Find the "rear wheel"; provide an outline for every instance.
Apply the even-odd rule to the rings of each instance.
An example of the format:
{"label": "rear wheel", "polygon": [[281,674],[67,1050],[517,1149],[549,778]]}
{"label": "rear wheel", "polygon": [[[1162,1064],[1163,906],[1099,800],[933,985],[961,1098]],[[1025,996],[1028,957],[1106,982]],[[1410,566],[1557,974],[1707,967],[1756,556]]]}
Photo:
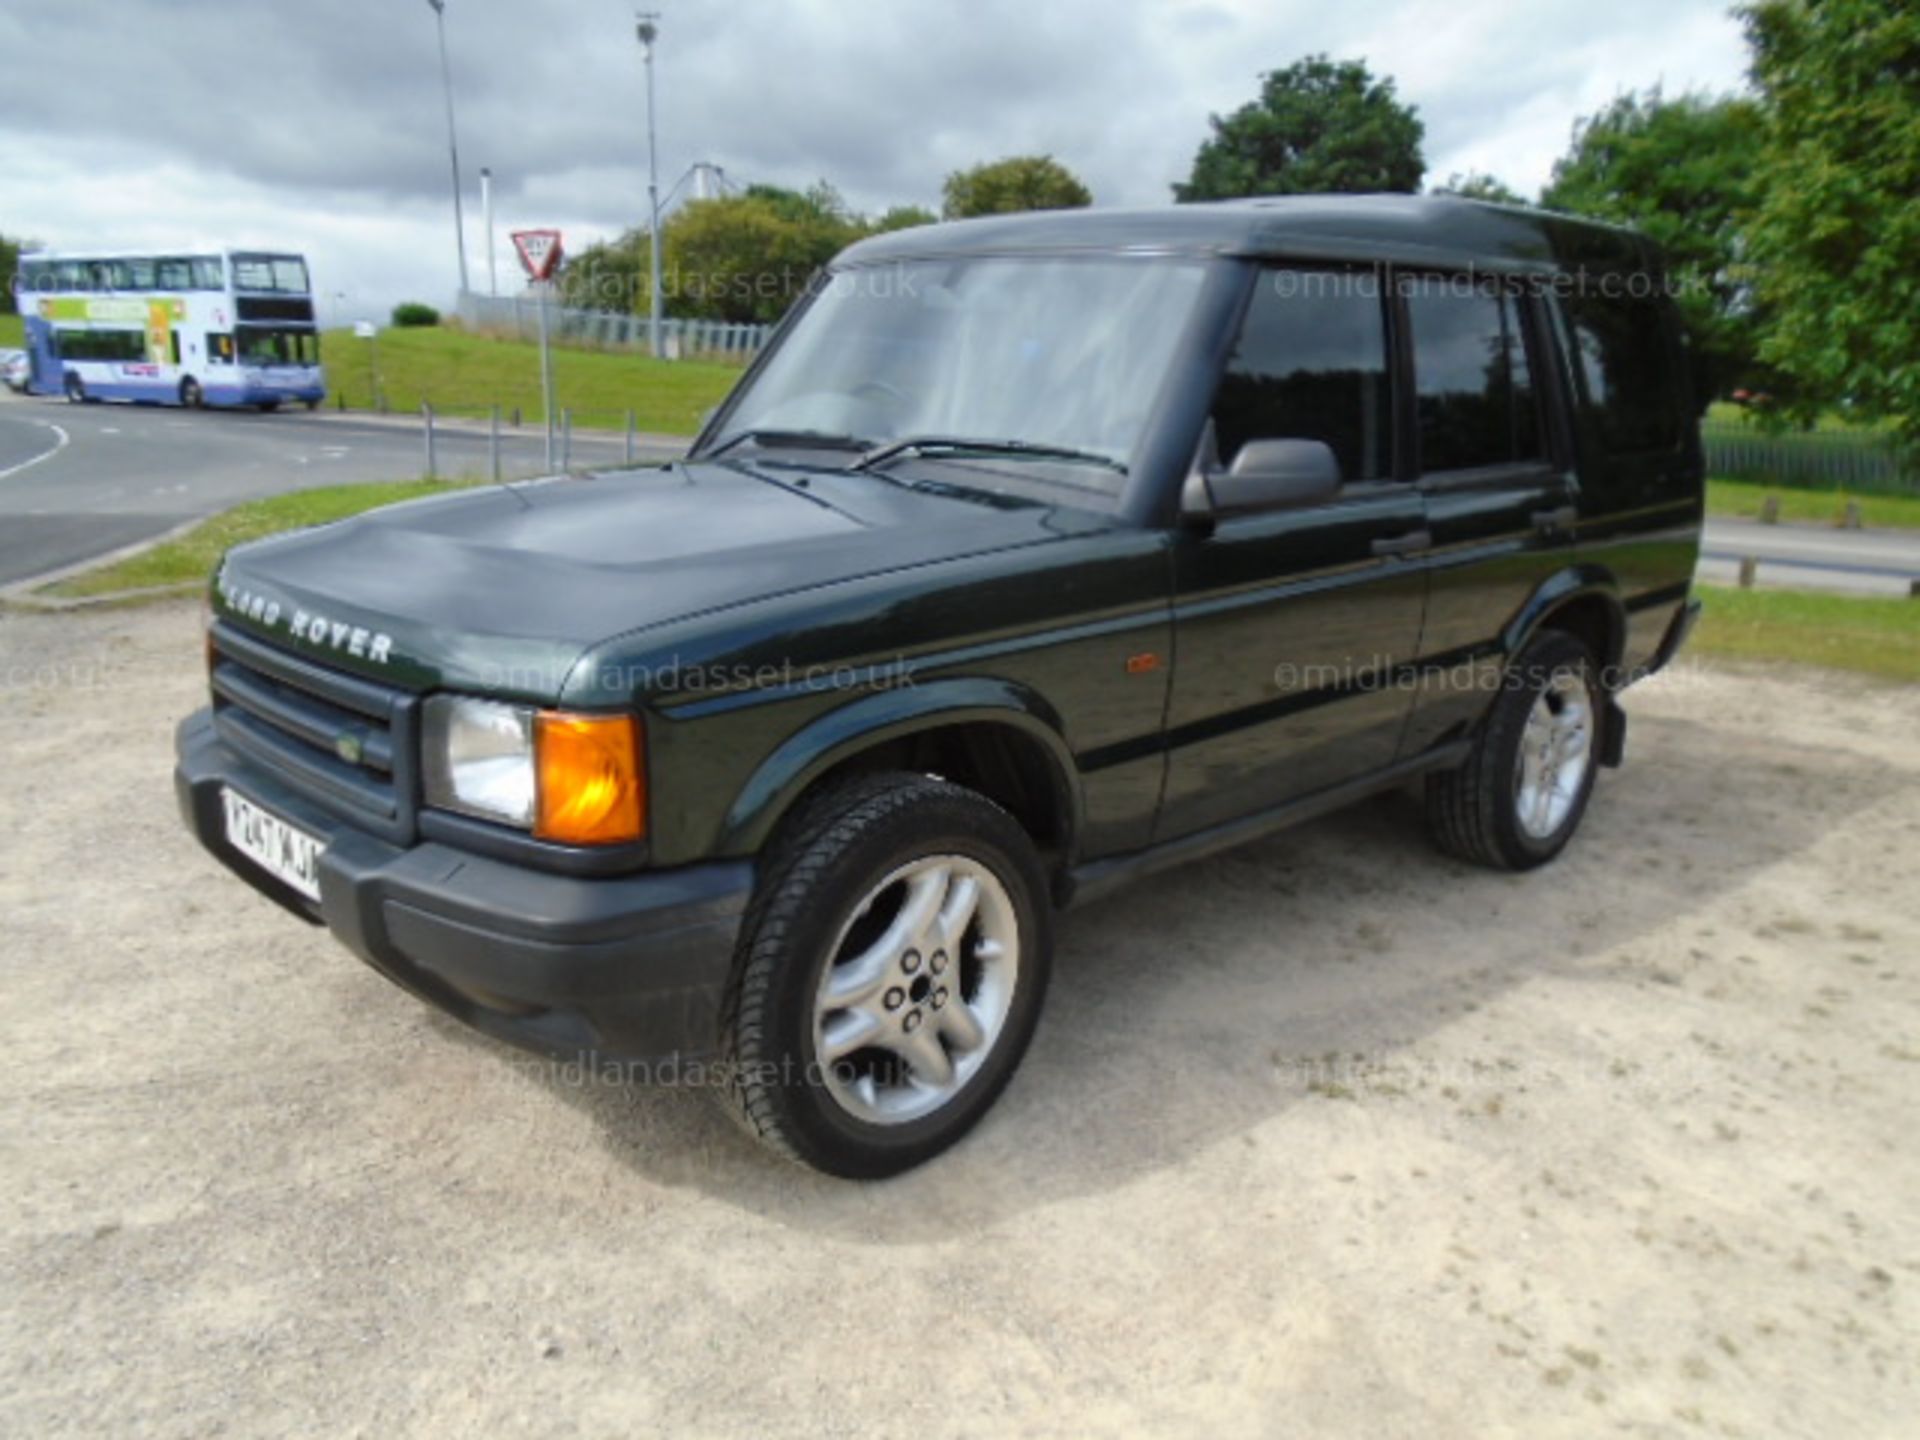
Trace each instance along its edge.
{"label": "rear wheel", "polygon": [[281,403],[277,400],[260,401],[257,406],[258,410],[263,413],[273,413],[279,409]]}
{"label": "rear wheel", "polygon": [[188,377],[181,382],[179,397],[182,406],[192,409],[199,409],[204,407],[204,395],[201,387],[195,379]]}
{"label": "rear wheel", "polygon": [[1029,838],[1005,812],[973,791],[924,776],[893,774],[864,779],[826,794],[807,807],[770,851],[764,880],[749,913],[722,1024],[730,1103],[748,1130],[771,1147],[829,1174],[874,1179],[912,1168],[952,1145],[978,1121],[1008,1082],[1032,1035],[1049,973],[1051,938],[1042,870]]}
{"label": "rear wheel", "polygon": [[1606,711],[1593,656],[1582,642],[1562,632],[1545,631],[1529,644],[1508,671],[1467,761],[1457,769],[1428,776],[1427,805],[1431,831],[1442,850],[1493,868],[1526,870],[1548,862],[1567,845],[1584,815],[1594,783]]}

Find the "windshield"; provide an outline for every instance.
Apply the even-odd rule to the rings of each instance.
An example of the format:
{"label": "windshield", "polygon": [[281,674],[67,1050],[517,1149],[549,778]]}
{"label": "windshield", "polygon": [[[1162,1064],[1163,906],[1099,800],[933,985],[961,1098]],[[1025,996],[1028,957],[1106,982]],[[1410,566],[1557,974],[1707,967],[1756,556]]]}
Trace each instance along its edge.
{"label": "windshield", "polygon": [[308,294],[309,282],[307,268],[303,260],[296,256],[234,255],[232,259],[234,289],[238,290],[301,294]]}
{"label": "windshield", "polygon": [[[715,446],[754,430],[850,435],[874,446],[921,435],[1023,443],[1089,452],[1124,466],[1129,461],[1201,289],[1203,265],[1159,259],[985,258],[850,269],[833,275],[732,409]],[[1124,477],[1099,471],[1084,482],[1117,492]]]}
{"label": "windshield", "polygon": [[241,364],[257,367],[278,366],[313,366],[319,363],[318,335],[311,329],[270,328],[243,326],[237,331]]}

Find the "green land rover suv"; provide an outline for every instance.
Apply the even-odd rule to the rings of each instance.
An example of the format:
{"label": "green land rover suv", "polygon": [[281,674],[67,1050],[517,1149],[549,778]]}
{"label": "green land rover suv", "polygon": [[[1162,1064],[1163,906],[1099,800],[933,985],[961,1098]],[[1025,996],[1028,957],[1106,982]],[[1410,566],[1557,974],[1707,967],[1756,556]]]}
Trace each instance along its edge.
{"label": "green land rover suv", "polygon": [[1698,608],[1689,597],[1702,517],[1702,462],[1681,334],[1658,253],[1636,234],[1544,213],[1438,198],[1320,196],[1116,212],[1047,212],[909,229],[855,244],[819,277],[680,462],[469,490],[235,548],[212,581],[209,705],[180,726],[176,783],[187,824],[232,871],[414,993],[489,1034],[548,1054],[711,1080],[749,1130],[786,1155],[839,1176],[880,1177],[929,1159],[978,1122],[1013,1074],[1041,1012],[1058,909],[1390,786],[1423,785],[1434,838],[1452,856],[1516,871],[1549,862],[1572,838],[1601,768],[1623,757],[1622,690],[1675,654]]}

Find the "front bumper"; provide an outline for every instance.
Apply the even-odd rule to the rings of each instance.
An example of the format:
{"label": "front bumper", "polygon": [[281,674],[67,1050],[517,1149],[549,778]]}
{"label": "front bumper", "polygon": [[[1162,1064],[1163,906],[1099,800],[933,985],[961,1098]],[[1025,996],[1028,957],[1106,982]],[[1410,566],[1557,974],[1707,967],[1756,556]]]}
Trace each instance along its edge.
{"label": "front bumper", "polygon": [[[587,1054],[657,1065],[707,1058],[716,1048],[721,1001],[753,875],[750,862],[725,862],[610,878],[582,878],[537,871],[431,842],[400,848],[353,828],[296,795],[220,739],[205,709],[184,720],[177,731],[175,785],[184,820],[203,846],[256,889],[311,922],[321,924],[381,974],[486,1034],[549,1055],[572,1059]],[[280,882],[227,843],[221,789],[227,785],[326,842],[318,863],[320,899],[317,903]]]}

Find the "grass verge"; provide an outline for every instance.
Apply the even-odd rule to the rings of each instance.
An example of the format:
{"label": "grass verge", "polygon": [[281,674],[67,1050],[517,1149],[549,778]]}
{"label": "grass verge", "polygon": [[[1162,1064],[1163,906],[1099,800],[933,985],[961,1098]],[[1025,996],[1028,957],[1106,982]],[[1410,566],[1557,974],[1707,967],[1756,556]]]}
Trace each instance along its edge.
{"label": "grass verge", "polygon": [[[329,388],[355,410],[375,408],[371,374],[376,365],[381,389],[391,410],[417,412],[424,400],[449,413],[476,414],[497,403],[505,416],[517,407],[529,423],[544,418],[538,345],[469,334],[445,328],[384,329],[373,342],[356,338],[350,330],[327,331],[321,341]],[[657,361],[643,355],[553,347],[556,407],[573,412],[575,424],[614,428],[624,424],[624,413],[631,408],[643,432],[689,435],[697,430],[704,414],[722,400],[743,372],[738,367],[691,361]]]}
{"label": "grass verge", "polygon": [[0,314],[0,348],[25,348],[23,318],[17,314]]}
{"label": "grass verge", "polygon": [[1842,491],[1802,489],[1744,481],[1716,479],[1708,481],[1707,504],[1708,514],[1757,519],[1765,497],[1774,496],[1780,501],[1779,518],[1786,522],[1839,524],[1849,499],[1859,504],[1863,525],[1876,528],[1920,528],[1920,496],[1848,494]]}
{"label": "grass verge", "polygon": [[36,594],[66,599],[86,598],[127,591],[206,582],[226,549],[243,542],[273,534],[341,519],[387,504],[463,489],[459,482],[424,480],[359,484],[311,489],[244,503],[216,515],[171,540],[126,559],[41,588]]}
{"label": "grass verge", "polygon": [[1845,669],[1906,682],[1920,682],[1920,600],[1823,595],[1809,592],[1698,586],[1705,610],[1688,648],[1701,653],[1748,659],[1783,661]]}

